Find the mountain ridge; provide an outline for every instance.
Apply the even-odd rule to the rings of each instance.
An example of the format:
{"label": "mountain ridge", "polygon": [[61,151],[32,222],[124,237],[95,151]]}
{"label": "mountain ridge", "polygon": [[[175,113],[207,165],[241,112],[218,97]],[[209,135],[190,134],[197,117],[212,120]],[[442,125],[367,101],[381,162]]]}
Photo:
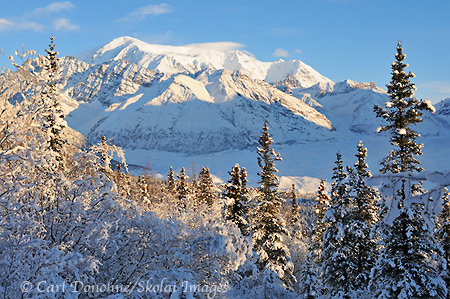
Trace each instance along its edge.
{"label": "mountain ridge", "polygon": [[273,62],[261,62],[252,56],[237,50],[223,51],[201,48],[197,46],[173,46],[149,44],[131,37],[124,36],[117,38],[102,46],[87,51],[77,56],[78,59],[85,61],[90,64],[101,64],[113,60],[125,60],[149,69],[168,74],[181,73],[186,73],[193,74],[204,70],[208,68],[219,69],[226,69],[232,71],[239,71],[255,79],[264,80],[271,83],[283,80],[286,76],[291,75],[298,79],[302,87],[309,87],[319,82],[326,83],[331,83],[332,81],[320,74],[311,67],[299,60],[294,60],[288,61],[280,60]]}

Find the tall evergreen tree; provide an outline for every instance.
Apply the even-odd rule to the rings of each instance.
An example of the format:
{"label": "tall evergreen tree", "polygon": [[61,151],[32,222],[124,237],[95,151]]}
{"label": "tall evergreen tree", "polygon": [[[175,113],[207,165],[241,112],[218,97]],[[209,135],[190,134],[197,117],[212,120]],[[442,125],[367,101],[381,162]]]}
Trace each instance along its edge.
{"label": "tall evergreen tree", "polygon": [[[420,135],[411,127],[423,121],[421,110],[428,110],[428,104],[413,97],[416,89],[415,85],[409,81],[415,76],[412,72],[406,73],[404,69],[410,65],[404,62],[406,56],[403,52],[402,44],[398,41],[397,48],[396,59],[392,64],[392,77],[391,82],[387,85],[390,101],[386,103],[386,109],[375,105],[374,109],[376,116],[384,119],[388,124],[379,128],[379,131],[388,131],[391,135],[390,142],[395,147],[382,162],[380,172],[385,173],[420,172],[423,170],[416,156],[422,155],[422,150],[423,144],[416,143],[416,140]],[[412,190],[404,190],[404,183],[403,189],[399,190],[400,200],[404,200],[409,192],[415,193],[420,192],[420,185],[412,185]]]}
{"label": "tall evergreen tree", "polygon": [[214,190],[214,184],[210,174],[209,168],[202,167],[202,169],[199,174],[199,188],[197,198],[199,203],[204,204],[212,205],[214,202],[216,198],[216,194]]}
{"label": "tall evergreen tree", "polygon": [[374,188],[367,186],[366,181],[371,175],[366,162],[367,150],[360,141],[357,147],[357,161],[353,168],[348,168],[349,178],[349,195],[352,201],[350,206],[348,238],[354,241],[354,249],[351,256],[355,267],[349,270],[355,271],[349,275],[357,278],[348,282],[354,291],[365,292],[369,284],[371,270],[375,264],[377,257],[377,239],[372,235],[373,226],[378,222],[378,209],[377,204],[379,196]]}
{"label": "tall evergreen tree", "polygon": [[54,37],[51,35],[49,49],[44,50],[48,53],[45,60],[44,58],[44,66],[46,77],[45,81],[46,81],[41,94],[44,107],[43,115],[44,119],[44,130],[46,130],[49,137],[49,147],[53,152],[57,153],[56,159],[61,161],[61,150],[64,144],[64,140],[61,135],[61,132],[65,125],[63,120],[65,116],[60,103],[56,88],[56,77],[58,69],[58,58],[56,57],[59,53],[55,50]]}
{"label": "tall evergreen tree", "polygon": [[240,194],[239,198],[241,207],[241,212],[239,213],[241,216],[242,227],[241,232],[245,235],[249,235],[249,212],[250,208],[249,195],[249,188],[247,188],[248,179],[247,176],[247,172],[245,168],[246,167],[242,167],[240,171],[240,184],[241,182]]}
{"label": "tall evergreen tree", "polygon": [[275,161],[281,160],[280,156],[271,147],[273,141],[269,134],[267,122],[264,122],[263,132],[259,139],[259,143],[260,147],[257,148],[258,160],[258,164],[261,170],[258,174],[260,178],[259,182],[258,194],[255,198],[253,226],[252,226],[254,251],[258,254],[258,259],[257,263],[260,270],[268,269],[275,272],[287,287],[291,287],[295,281],[293,274],[293,265],[291,261],[289,250],[285,244],[285,239],[288,234],[285,222],[281,215],[281,208],[283,201],[279,196],[278,191],[278,178],[276,174],[278,171],[275,166]]}
{"label": "tall evergreen tree", "polygon": [[[450,229],[450,206],[449,193],[447,188],[445,188],[442,198],[443,201],[442,210],[438,217],[436,225],[435,236],[443,250],[443,256],[446,262],[446,270],[444,276],[444,280],[446,284],[447,290],[450,290]],[[447,299],[450,298],[450,292],[448,291],[447,295]]]}
{"label": "tall evergreen tree", "polygon": [[141,202],[145,204],[149,204],[150,202],[149,185],[147,180],[147,176],[141,175],[139,175],[138,178],[136,185],[137,185],[138,191],[133,193],[138,193],[139,198],[137,199]]}
{"label": "tall evergreen tree", "polygon": [[[113,178],[116,185],[117,186],[118,194],[126,198],[130,198],[131,193],[130,186],[130,178],[122,169],[122,162],[118,159],[116,170]],[[125,169],[126,172],[127,170],[126,165],[124,163]]]}
{"label": "tall evergreen tree", "polygon": [[230,177],[226,186],[225,195],[227,199],[227,204],[225,214],[226,218],[232,220],[240,229],[242,234],[247,234],[248,221],[247,219],[248,209],[246,183],[247,183],[246,174],[245,168],[240,169],[239,164],[236,164],[229,173]]}
{"label": "tall evergreen tree", "polygon": [[[325,216],[330,204],[330,198],[327,193],[325,189],[325,180],[322,179],[319,186],[318,192],[318,196],[316,197],[315,212],[316,217],[314,222],[312,236],[312,242],[313,248],[316,252],[316,256],[320,259],[324,233],[326,229],[326,223],[324,222]],[[318,265],[322,262],[317,261]]]}
{"label": "tall evergreen tree", "polygon": [[[387,176],[383,182],[381,188],[384,204],[381,208],[382,224],[380,233],[382,238],[380,255],[372,271],[371,288],[377,298],[443,298],[447,290],[440,274],[443,261],[441,250],[427,227],[428,221],[423,202],[414,200],[415,196],[423,193],[421,183],[411,184],[407,179],[394,176]],[[422,144],[418,144],[416,140],[420,135],[410,127],[422,121],[422,110],[427,109],[428,105],[413,98],[415,87],[408,79],[415,77],[410,71],[407,75],[404,69],[409,66],[404,62],[405,56],[400,41],[397,46],[396,61],[392,63],[392,80],[387,86],[391,101],[386,103],[386,109],[375,106],[376,115],[386,120],[388,124],[379,130],[384,131],[389,131],[391,135],[391,144],[395,147],[382,162],[380,172],[393,174],[404,173],[414,174],[423,170],[416,156],[421,155]],[[389,195],[386,190],[391,190]]]}
{"label": "tall evergreen tree", "polygon": [[325,216],[325,220],[327,227],[324,233],[323,241],[322,264],[321,270],[323,277],[323,281],[327,294],[327,298],[350,298],[351,294],[354,290],[351,282],[356,279],[355,274],[355,262],[352,257],[353,251],[353,245],[351,221],[351,212],[352,200],[348,194],[347,190],[348,186],[346,180],[348,176],[344,168],[341,154],[337,153],[336,165],[333,171],[333,180],[331,194],[330,206]]}
{"label": "tall evergreen tree", "polygon": [[297,199],[296,189],[294,184],[292,184],[291,189],[288,195],[292,202],[292,206],[290,216],[290,221],[292,226],[298,225],[299,221],[299,215],[300,209]]}
{"label": "tall evergreen tree", "polygon": [[321,268],[322,262],[322,248],[323,238],[327,225],[324,219],[330,203],[330,199],[325,190],[325,180],[322,179],[318,189],[318,195],[316,198],[316,203],[314,207],[315,211],[315,216],[312,228],[311,240],[309,247],[309,251],[301,271],[300,278],[300,293],[304,298],[311,299],[317,298],[324,293],[323,292]]}
{"label": "tall evergreen tree", "polygon": [[371,287],[373,294],[376,298],[445,298],[447,293],[447,289],[441,275],[442,270],[445,266],[445,261],[442,257],[443,251],[437,244],[432,235],[428,232],[423,214],[423,205],[415,205],[406,211],[404,209],[399,216],[394,220],[392,225],[388,226],[384,236],[383,248],[380,253],[380,257],[372,271]]}
{"label": "tall evergreen tree", "polygon": [[174,176],[174,173],[172,167],[170,167],[170,168],[167,175],[167,183],[166,181],[167,190],[169,193],[174,194],[176,191],[176,184]]}
{"label": "tall evergreen tree", "polygon": [[182,167],[179,174],[177,175],[178,181],[178,182],[176,190],[178,194],[178,199],[180,202],[180,206],[182,209],[186,208],[188,199],[189,192],[188,183],[188,176],[186,176],[184,167]]}

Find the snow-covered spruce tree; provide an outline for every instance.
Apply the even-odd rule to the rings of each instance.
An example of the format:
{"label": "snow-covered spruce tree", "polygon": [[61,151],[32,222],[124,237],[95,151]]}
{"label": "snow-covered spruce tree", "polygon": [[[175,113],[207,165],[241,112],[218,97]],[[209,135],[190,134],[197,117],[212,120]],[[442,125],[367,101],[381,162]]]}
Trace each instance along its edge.
{"label": "snow-covered spruce tree", "polygon": [[247,182],[245,168],[240,169],[239,164],[236,164],[229,173],[230,177],[226,186],[225,195],[227,200],[227,204],[225,212],[225,217],[230,220],[234,222],[240,229],[242,234],[247,235],[248,221],[247,219],[248,209],[246,185]]}
{"label": "snow-covered spruce tree", "polygon": [[248,181],[247,174],[245,167],[242,167],[240,171],[240,181],[241,185],[240,196],[240,200],[242,208],[241,212],[242,218],[242,224],[244,224],[242,227],[241,231],[244,235],[248,236],[250,234],[249,229],[249,224],[250,226],[249,219],[250,217],[249,212],[250,210],[249,189],[247,186]]}
{"label": "snow-covered spruce tree", "polygon": [[215,187],[212,179],[210,173],[209,168],[202,167],[202,168],[199,174],[199,182],[197,198],[198,203],[212,205],[214,202],[217,196],[216,197]]}
{"label": "snow-covered spruce tree", "polygon": [[259,139],[259,143],[260,147],[257,148],[258,160],[258,164],[261,169],[258,175],[260,178],[259,182],[258,195],[254,198],[253,217],[252,221],[253,243],[254,249],[258,257],[257,263],[260,270],[269,270],[276,273],[286,287],[291,288],[295,280],[290,254],[285,242],[288,233],[285,222],[281,215],[281,208],[283,201],[279,196],[278,191],[278,178],[276,174],[278,171],[275,166],[275,161],[281,160],[280,156],[271,147],[273,140],[269,135],[267,122],[265,122],[263,128],[263,132]]}
{"label": "snow-covered spruce tree", "polygon": [[376,190],[372,187],[367,186],[366,180],[372,176],[366,162],[367,150],[360,141],[357,147],[357,161],[353,168],[348,167],[349,179],[349,189],[348,193],[352,201],[349,212],[348,238],[353,240],[354,245],[351,257],[354,261],[355,267],[348,270],[354,272],[349,275],[356,278],[348,282],[353,290],[362,294],[366,293],[369,284],[371,271],[377,259],[377,241],[372,232],[374,226],[378,220],[378,209],[377,204],[379,196]]}
{"label": "snow-covered spruce tree", "polygon": [[149,185],[147,180],[147,176],[143,175],[139,175],[136,183],[137,191],[138,192],[135,191],[134,193],[138,193],[138,198],[136,199],[144,204],[149,204],[150,202]]}
{"label": "snow-covered spruce tree", "polygon": [[[390,142],[395,147],[382,162],[380,172],[387,173],[421,172],[423,169],[416,157],[422,154],[422,150],[423,144],[416,143],[416,139],[421,136],[411,127],[423,121],[421,110],[428,110],[428,104],[413,97],[416,89],[415,85],[409,81],[415,76],[412,72],[406,73],[404,69],[410,65],[403,62],[406,56],[403,52],[402,44],[398,41],[397,48],[397,52],[395,56],[396,61],[392,63],[392,77],[391,82],[387,85],[388,93],[391,100],[386,103],[386,109],[375,105],[374,109],[376,116],[384,119],[388,124],[379,128],[378,131],[388,131],[391,135]],[[400,200],[404,200],[409,192],[403,188],[399,192]],[[414,194],[421,191],[421,184],[413,185],[411,192]]]}
{"label": "snow-covered spruce tree", "polygon": [[[319,186],[318,191],[318,196],[316,197],[315,212],[316,217],[314,222],[312,236],[312,242],[313,248],[316,252],[316,257],[320,258],[323,240],[323,236],[327,226],[324,220],[325,216],[330,204],[330,198],[327,193],[325,189],[325,180],[322,179]],[[320,259],[317,263],[317,265],[321,263]]]}
{"label": "snow-covered spruce tree", "polygon": [[354,290],[352,283],[353,283],[357,276],[356,269],[357,265],[353,255],[354,253],[354,236],[351,211],[353,202],[347,191],[348,186],[346,180],[348,176],[344,169],[341,154],[337,153],[336,165],[333,171],[333,180],[331,194],[330,206],[325,216],[325,221],[327,225],[323,238],[322,267],[323,281],[327,296],[327,298],[350,298]]}
{"label": "snow-covered spruce tree", "polygon": [[180,206],[181,209],[185,209],[187,207],[187,203],[189,199],[188,177],[185,173],[185,169],[186,168],[182,167],[179,174],[177,175],[178,181],[177,187],[176,190],[178,194],[178,198]]}
{"label": "snow-covered spruce tree", "polygon": [[120,196],[124,197],[129,199],[131,194],[130,186],[131,184],[131,178],[129,174],[128,173],[128,169],[126,164],[125,161],[122,161],[118,160],[117,165],[117,167],[113,177],[115,183],[117,187],[117,191]]}
{"label": "snow-covered spruce tree", "polygon": [[168,172],[167,177],[166,187],[168,192],[172,194],[174,194],[176,191],[176,184],[174,176],[174,173],[172,168],[171,166]]}
{"label": "snow-covered spruce tree", "polygon": [[[370,286],[374,296],[378,298],[444,298],[447,290],[441,276],[441,267],[444,263],[441,249],[435,240],[432,231],[428,225],[430,216],[425,213],[424,202],[418,196],[424,192],[420,182],[413,184],[411,179],[406,179],[408,175],[412,176],[423,170],[416,156],[421,155],[422,144],[417,144],[416,140],[420,135],[410,127],[422,121],[420,110],[427,109],[428,104],[418,100],[413,97],[415,86],[408,80],[414,76],[411,72],[406,74],[404,70],[408,65],[403,62],[406,57],[399,42],[397,46],[396,60],[392,65],[392,80],[387,86],[391,101],[386,104],[386,110],[375,105],[374,109],[377,115],[387,121],[388,125],[380,128],[381,131],[389,131],[391,135],[391,144],[395,147],[382,162],[380,172],[385,175],[380,188],[382,202],[380,222],[381,250],[376,264],[372,270]],[[395,174],[406,174],[402,177]]]}
{"label": "snow-covered spruce tree", "polygon": [[[443,203],[442,210],[438,217],[436,224],[435,235],[439,243],[443,250],[445,261],[446,259],[446,271],[444,275],[444,280],[446,284],[447,290],[450,290],[450,274],[449,276],[450,270],[450,206],[449,193],[447,188],[445,188],[444,193],[442,197]],[[450,292],[447,293],[447,298],[450,298]]]}
{"label": "snow-covered spruce tree", "polygon": [[[296,189],[294,184],[292,184],[291,189],[288,195],[292,202],[292,206],[290,216],[290,221],[292,226],[297,226],[299,223],[299,215],[300,209],[297,199]],[[297,232],[301,234],[301,231],[299,231]]]}
{"label": "snow-covered spruce tree", "polygon": [[[297,191],[295,186],[293,183],[291,189],[287,194],[287,197],[292,203],[289,210],[286,211],[286,215],[288,219],[287,227],[289,232],[289,236],[287,244],[291,255],[291,260],[294,265],[294,271],[293,273],[296,278],[301,277],[302,268],[301,265],[304,265],[307,258],[309,248],[310,240],[308,233],[309,226],[303,214],[301,216],[301,208],[297,200]],[[295,285],[295,290],[298,290],[299,285]]]}
{"label": "snow-covered spruce tree", "polygon": [[45,81],[41,93],[43,108],[42,116],[44,117],[44,129],[47,133],[49,137],[49,148],[56,153],[57,160],[61,160],[61,151],[65,141],[64,140],[61,134],[62,130],[66,125],[64,120],[65,116],[61,106],[59,97],[56,88],[56,79],[58,68],[58,58],[56,57],[59,53],[55,49],[54,38],[53,35],[50,39],[49,50],[46,49],[47,55],[45,60],[44,58]]}
{"label": "snow-covered spruce tree", "polygon": [[394,219],[392,225],[388,226],[384,234],[383,247],[380,253],[380,257],[372,271],[371,287],[373,292],[373,296],[377,298],[445,298],[447,291],[445,283],[440,275],[446,263],[442,257],[443,252],[427,229],[423,214],[423,205],[413,205],[410,209],[402,211],[400,215]]}
{"label": "snow-covered spruce tree", "polygon": [[299,282],[300,282],[300,293],[304,298],[313,299],[318,297],[323,292],[321,271],[322,259],[322,250],[323,238],[327,223],[324,220],[325,216],[330,204],[330,199],[325,190],[325,180],[322,179],[318,189],[318,196],[316,197],[315,212],[315,219],[312,226],[312,230],[311,239],[309,247],[309,252],[306,258],[305,262],[302,266]]}

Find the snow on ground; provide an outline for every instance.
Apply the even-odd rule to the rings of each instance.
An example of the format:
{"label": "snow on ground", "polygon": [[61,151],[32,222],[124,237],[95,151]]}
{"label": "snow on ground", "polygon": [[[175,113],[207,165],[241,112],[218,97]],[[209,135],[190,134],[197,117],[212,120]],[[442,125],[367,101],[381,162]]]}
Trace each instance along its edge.
{"label": "snow on ground", "polygon": [[[279,190],[287,191],[291,190],[293,184],[296,190],[301,194],[311,194],[316,193],[320,185],[321,179],[304,176],[281,176],[279,179]],[[331,189],[331,184],[326,182],[326,189],[329,193]]]}

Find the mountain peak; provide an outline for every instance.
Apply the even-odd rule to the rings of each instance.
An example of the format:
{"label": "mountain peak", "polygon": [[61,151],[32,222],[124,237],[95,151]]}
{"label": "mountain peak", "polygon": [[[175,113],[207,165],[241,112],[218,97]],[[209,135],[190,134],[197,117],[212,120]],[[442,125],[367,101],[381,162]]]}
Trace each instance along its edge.
{"label": "mountain peak", "polygon": [[[269,82],[278,82],[290,75],[297,80],[302,87],[309,87],[318,83],[332,83],[332,81],[320,74],[311,67],[299,60],[264,62],[257,60],[253,55],[237,50],[229,50],[234,43],[230,42],[198,44],[183,46],[174,46],[149,44],[133,37],[126,36],[115,39],[103,46],[89,51],[77,57],[91,64],[101,64],[113,60],[125,60],[143,67],[160,72],[170,74],[183,73],[194,74],[209,68],[214,69],[224,69],[232,71],[238,71],[252,78]],[[224,43],[231,46],[224,48]],[[214,48],[213,44],[221,45]]]}

